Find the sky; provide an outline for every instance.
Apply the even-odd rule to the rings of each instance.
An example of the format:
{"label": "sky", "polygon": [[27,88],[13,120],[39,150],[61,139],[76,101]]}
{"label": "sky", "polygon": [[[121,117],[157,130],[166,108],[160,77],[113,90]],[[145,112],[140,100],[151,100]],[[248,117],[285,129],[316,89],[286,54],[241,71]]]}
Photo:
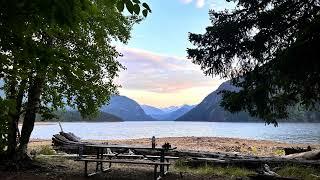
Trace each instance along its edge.
{"label": "sky", "polygon": [[119,90],[120,94],[136,100],[140,104],[145,104],[157,107],[180,106],[178,105],[188,104],[192,105],[200,103],[207,95],[216,89],[224,80],[219,79],[219,77],[213,77],[205,76],[198,65],[193,64],[187,57],[186,48],[192,48],[192,44],[188,40],[188,33],[204,33],[206,27],[210,25],[209,14],[208,16],[209,9],[219,10],[223,10],[227,8],[232,8],[233,3],[229,3],[224,0],[145,0],[142,2],[147,2],[152,9],[152,13],[141,23],[134,26],[131,38],[127,45],[117,45],[117,48],[124,56],[118,59],[126,68],[126,70],[121,71],[116,81],[121,87]]}

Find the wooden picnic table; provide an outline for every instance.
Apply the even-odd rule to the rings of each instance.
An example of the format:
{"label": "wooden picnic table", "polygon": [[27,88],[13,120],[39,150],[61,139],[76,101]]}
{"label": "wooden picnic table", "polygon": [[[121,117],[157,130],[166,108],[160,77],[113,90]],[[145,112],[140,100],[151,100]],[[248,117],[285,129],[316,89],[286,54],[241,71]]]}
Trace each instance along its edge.
{"label": "wooden picnic table", "polygon": [[[85,163],[85,176],[92,175],[106,171],[103,167],[103,162],[108,162],[109,164],[109,170],[111,167],[111,163],[118,163],[137,164],[141,164],[154,165],[155,167],[154,174],[154,178],[157,179],[157,167],[160,166],[160,174],[158,179],[164,176],[166,172],[165,171],[165,166],[167,166],[167,171],[168,171],[170,163],[169,162],[169,158],[167,158],[167,162],[165,162],[166,158],[165,153],[168,151],[176,149],[177,148],[171,148],[155,147],[153,148],[149,146],[136,146],[130,145],[110,144],[83,144],[83,145],[79,147],[79,157],[76,161],[84,161]],[[118,153],[111,155],[110,155],[110,151],[111,149],[116,150],[122,152],[127,152],[130,150],[134,152],[134,151],[138,150],[157,151],[160,153],[158,162],[153,160],[154,161],[134,161],[126,160],[127,161],[117,160],[117,158],[122,156],[120,155],[124,153]],[[90,148],[95,150],[96,152],[96,157],[91,159],[85,158],[82,157],[82,153],[85,148]],[[90,162],[96,162],[96,172],[94,173],[88,174],[87,171],[87,163]],[[147,159],[154,159],[155,157],[156,156],[151,156],[144,154],[142,155]],[[104,157],[108,157],[110,159],[104,159]],[[109,152],[109,153],[104,154],[106,153],[104,152]]]}

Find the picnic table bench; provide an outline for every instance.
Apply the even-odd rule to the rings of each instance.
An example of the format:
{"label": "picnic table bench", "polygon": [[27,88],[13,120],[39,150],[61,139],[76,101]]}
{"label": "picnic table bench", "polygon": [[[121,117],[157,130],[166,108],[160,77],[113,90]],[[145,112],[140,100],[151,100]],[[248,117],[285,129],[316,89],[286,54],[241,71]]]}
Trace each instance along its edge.
{"label": "picnic table bench", "polygon": [[[158,166],[167,166],[167,167],[172,164],[168,162],[150,161],[142,160],[144,161],[138,160],[132,160],[114,159],[100,159],[84,158],[80,158],[82,159],[77,159],[74,161],[83,161],[85,162],[84,175],[88,177],[96,174],[101,172],[105,172],[109,170],[111,168],[111,164],[113,163],[130,164],[138,164],[149,165],[153,165],[154,167],[154,179],[161,179],[157,177],[158,171]],[[101,163],[101,164],[96,167],[96,172],[95,172],[88,174],[88,171],[87,166],[88,162],[92,162]],[[103,165],[102,163],[109,163],[109,167],[105,169],[104,170]],[[162,176],[160,171],[160,177],[161,177],[166,174],[167,170]],[[100,166],[100,170],[99,172],[99,168]]]}

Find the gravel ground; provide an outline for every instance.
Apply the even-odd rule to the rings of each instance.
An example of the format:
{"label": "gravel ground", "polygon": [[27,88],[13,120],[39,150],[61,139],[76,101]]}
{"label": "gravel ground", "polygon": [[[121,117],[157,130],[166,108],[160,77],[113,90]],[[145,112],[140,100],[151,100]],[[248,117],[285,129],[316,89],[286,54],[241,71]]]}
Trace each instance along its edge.
{"label": "gravel ground", "polygon": [[[141,165],[126,165],[114,164],[110,171],[88,178],[83,177],[84,167],[84,163],[74,161],[70,159],[59,157],[39,157],[35,159],[39,167],[15,171],[0,170],[0,180],[39,180],[43,179],[54,180],[78,180],[92,179],[123,180],[153,180],[153,166]],[[217,176],[209,175],[204,176],[204,175],[193,174],[182,172],[182,178],[180,172],[175,171],[171,171],[165,176],[164,180],[177,180],[181,179],[186,180],[196,180],[201,179],[205,180],[214,179],[220,180],[221,179],[228,179],[228,177]],[[89,172],[94,172],[95,167],[94,163],[89,163],[88,167]]]}

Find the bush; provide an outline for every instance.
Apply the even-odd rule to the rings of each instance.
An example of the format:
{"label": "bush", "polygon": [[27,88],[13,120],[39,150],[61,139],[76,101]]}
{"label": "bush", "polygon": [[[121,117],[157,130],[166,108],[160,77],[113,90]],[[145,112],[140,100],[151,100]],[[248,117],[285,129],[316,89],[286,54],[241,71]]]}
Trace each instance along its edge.
{"label": "bush", "polygon": [[56,154],[55,150],[51,147],[53,146],[47,145],[43,145],[45,146],[41,146],[39,152],[37,153],[44,155],[52,155]]}

